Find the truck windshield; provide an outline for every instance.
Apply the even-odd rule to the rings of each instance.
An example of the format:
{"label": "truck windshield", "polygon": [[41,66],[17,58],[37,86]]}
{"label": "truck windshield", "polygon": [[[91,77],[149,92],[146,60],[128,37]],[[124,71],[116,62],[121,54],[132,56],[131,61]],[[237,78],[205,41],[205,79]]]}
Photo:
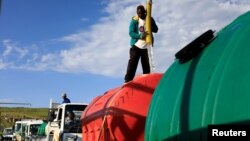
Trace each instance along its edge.
{"label": "truck windshield", "polygon": [[8,128],[6,128],[5,130],[4,128],[3,134],[6,135],[12,135],[13,134],[13,130]]}
{"label": "truck windshield", "polygon": [[33,135],[37,135],[38,133],[38,128],[42,125],[40,124],[33,124],[31,125],[30,126],[30,134]]}
{"label": "truck windshield", "polygon": [[15,125],[14,132],[15,132],[19,131],[21,127],[21,123],[16,123]]}
{"label": "truck windshield", "polygon": [[65,109],[66,111],[64,117],[65,115],[64,130],[65,132],[72,133],[79,133],[83,132],[81,130],[81,122],[80,118],[83,111],[87,106],[88,105],[67,105]]}

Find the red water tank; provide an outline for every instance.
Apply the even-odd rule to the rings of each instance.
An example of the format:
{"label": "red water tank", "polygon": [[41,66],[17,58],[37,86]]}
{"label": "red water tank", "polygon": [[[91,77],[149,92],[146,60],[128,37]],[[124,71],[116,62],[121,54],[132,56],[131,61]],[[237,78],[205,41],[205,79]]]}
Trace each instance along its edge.
{"label": "red water tank", "polygon": [[139,75],[132,81],[119,87],[112,89],[106,92],[101,96],[96,97],[88,106],[84,111],[81,118],[82,122],[82,140],[85,141],[144,141],[144,131],[147,113],[151,98],[152,95],[158,83],[162,76],[162,74],[158,73],[151,73],[153,74]]}

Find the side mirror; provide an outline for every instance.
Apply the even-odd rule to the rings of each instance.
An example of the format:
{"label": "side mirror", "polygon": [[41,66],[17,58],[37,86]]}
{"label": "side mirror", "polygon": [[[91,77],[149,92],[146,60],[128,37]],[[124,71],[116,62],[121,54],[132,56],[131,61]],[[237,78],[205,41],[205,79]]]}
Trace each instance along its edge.
{"label": "side mirror", "polygon": [[56,118],[55,111],[53,110],[49,110],[48,117],[48,121],[51,122]]}

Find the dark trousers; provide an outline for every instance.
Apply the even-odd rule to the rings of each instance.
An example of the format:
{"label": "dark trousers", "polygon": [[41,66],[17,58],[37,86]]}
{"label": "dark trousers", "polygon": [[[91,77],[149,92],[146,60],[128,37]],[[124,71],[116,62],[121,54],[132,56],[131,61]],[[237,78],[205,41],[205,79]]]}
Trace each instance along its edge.
{"label": "dark trousers", "polygon": [[132,46],[130,49],[130,58],[128,62],[127,71],[126,75],[125,76],[125,82],[127,82],[133,80],[133,79],[135,75],[139,60],[141,57],[141,61],[143,72],[143,74],[147,74],[150,73],[150,67],[148,53],[147,49],[141,49],[135,46]]}

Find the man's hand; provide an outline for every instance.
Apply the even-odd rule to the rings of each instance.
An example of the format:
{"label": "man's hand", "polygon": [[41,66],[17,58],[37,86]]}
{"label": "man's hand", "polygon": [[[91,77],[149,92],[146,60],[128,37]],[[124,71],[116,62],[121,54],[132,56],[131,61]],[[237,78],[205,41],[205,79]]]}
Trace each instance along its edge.
{"label": "man's hand", "polygon": [[146,39],[145,38],[147,34],[146,32],[142,32],[140,35],[141,40],[142,39]]}

